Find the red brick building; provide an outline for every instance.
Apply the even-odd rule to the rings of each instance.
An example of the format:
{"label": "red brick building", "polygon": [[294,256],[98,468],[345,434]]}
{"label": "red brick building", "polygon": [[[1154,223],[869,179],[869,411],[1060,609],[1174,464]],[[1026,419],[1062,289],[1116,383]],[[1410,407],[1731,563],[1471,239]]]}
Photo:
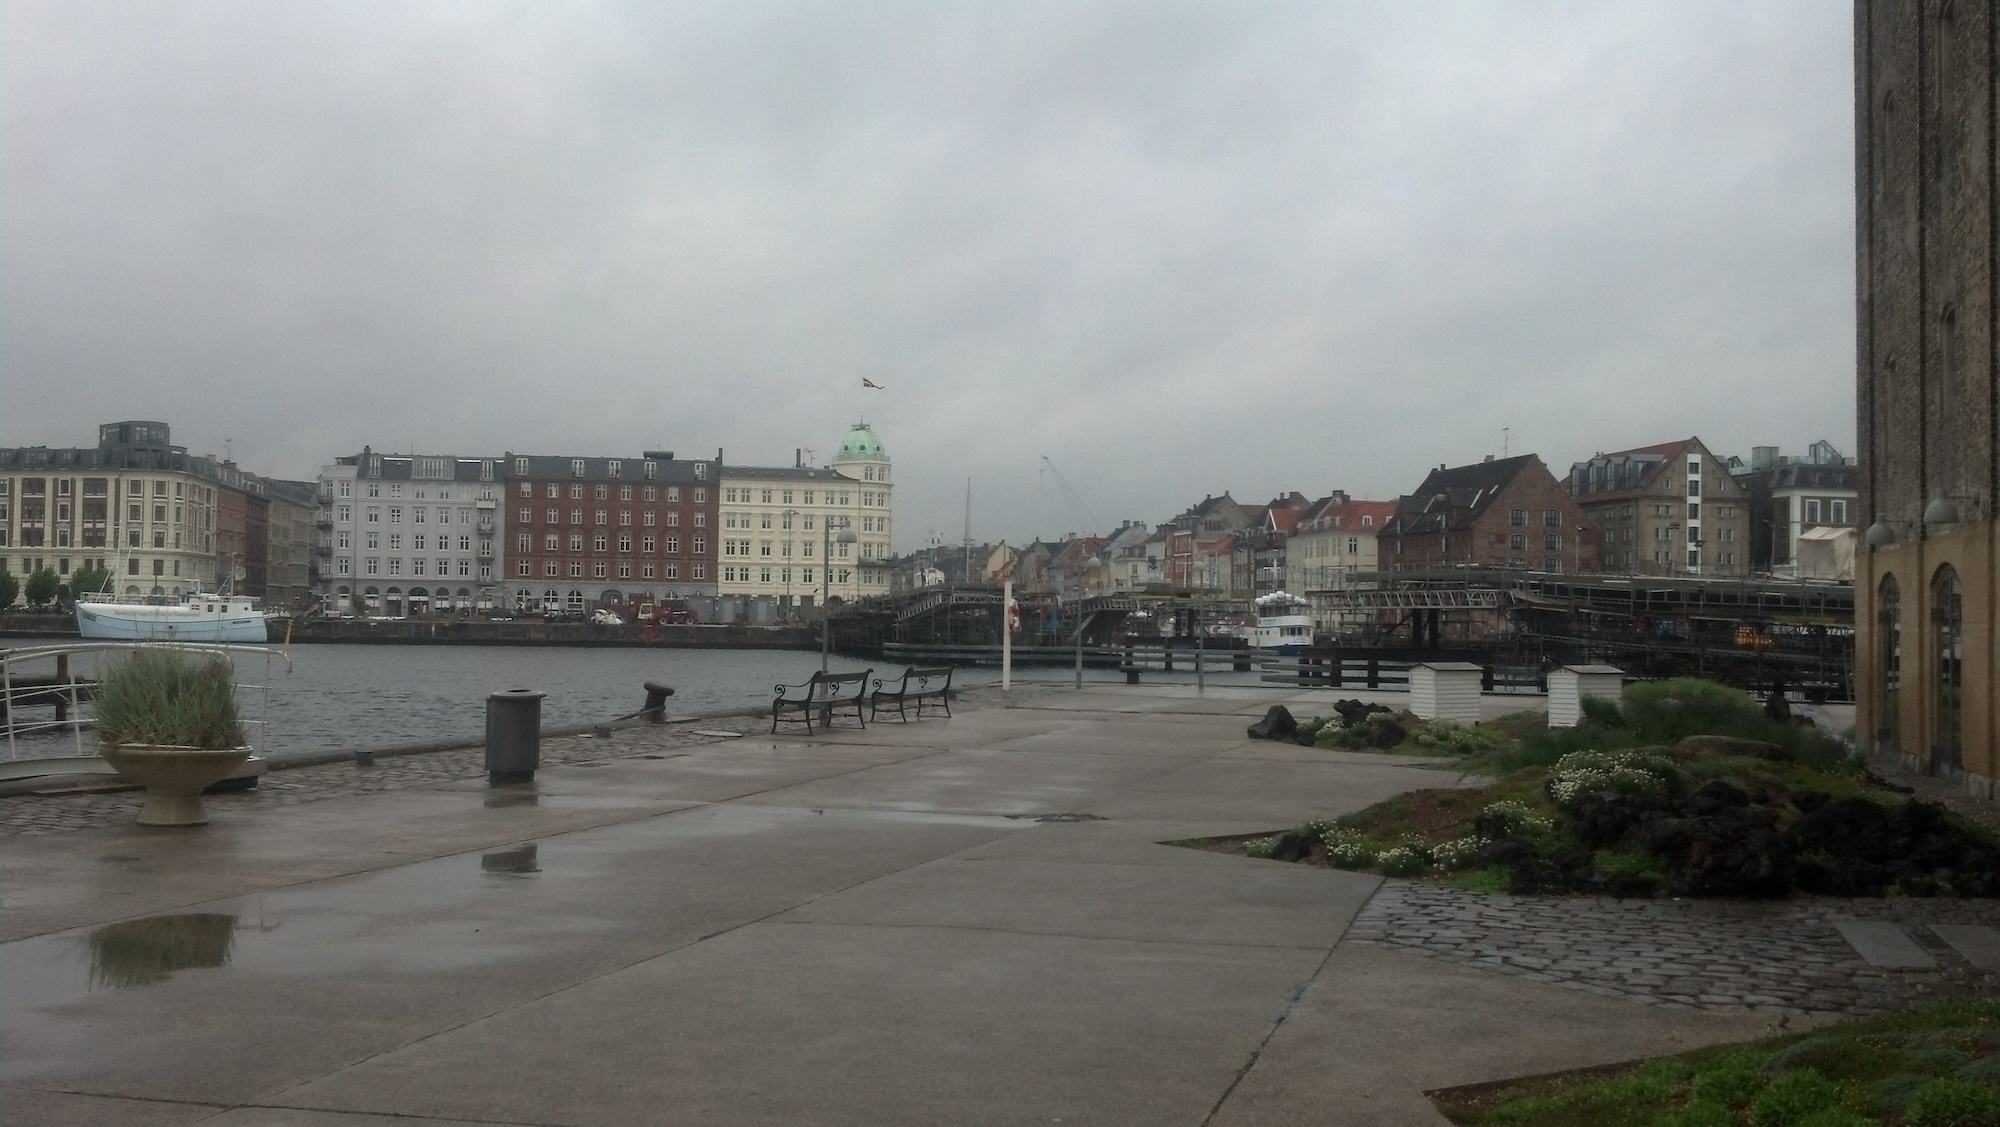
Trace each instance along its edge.
{"label": "red brick building", "polygon": [[1377,536],[1379,570],[1393,572],[1448,567],[1508,567],[1551,572],[1598,571],[1597,539],[1581,508],[1535,454],[1433,470],[1414,493],[1399,498],[1395,511]]}
{"label": "red brick building", "polygon": [[502,604],[516,609],[581,613],[589,609],[716,594],[719,461],[676,459],[671,452],[649,451],[637,458],[579,458],[506,454],[503,516],[507,572]]}

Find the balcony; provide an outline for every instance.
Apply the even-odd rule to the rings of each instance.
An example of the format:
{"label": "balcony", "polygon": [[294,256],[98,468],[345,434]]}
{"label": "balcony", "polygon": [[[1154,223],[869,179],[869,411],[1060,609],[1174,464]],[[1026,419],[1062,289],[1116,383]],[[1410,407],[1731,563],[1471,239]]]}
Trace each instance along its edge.
{"label": "balcony", "polygon": [[479,534],[487,536],[493,535],[495,531],[495,522],[490,519],[481,519],[477,524],[476,528]]}

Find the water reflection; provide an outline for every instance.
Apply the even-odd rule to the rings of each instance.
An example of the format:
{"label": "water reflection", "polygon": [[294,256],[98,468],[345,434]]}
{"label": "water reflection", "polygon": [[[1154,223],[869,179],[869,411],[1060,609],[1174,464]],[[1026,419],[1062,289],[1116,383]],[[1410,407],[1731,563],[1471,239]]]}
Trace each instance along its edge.
{"label": "water reflection", "polygon": [[237,916],[225,914],[194,913],[145,918],[107,925],[94,930],[89,936],[91,989],[119,989],[146,985],[165,980],[175,970],[223,966],[230,958]]}
{"label": "water reflection", "polygon": [[495,873],[532,873],[540,871],[537,862],[538,847],[533,843],[511,849],[483,854],[481,860],[482,870]]}

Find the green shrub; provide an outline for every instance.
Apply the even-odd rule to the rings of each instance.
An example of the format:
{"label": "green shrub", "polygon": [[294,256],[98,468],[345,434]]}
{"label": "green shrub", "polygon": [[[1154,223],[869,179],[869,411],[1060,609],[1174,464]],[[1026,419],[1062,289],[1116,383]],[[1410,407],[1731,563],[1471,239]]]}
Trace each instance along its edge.
{"label": "green shrub", "polygon": [[1796,1127],[1876,1127],[1876,1120],[1858,1115],[1840,1107],[1829,1107],[1813,1112],[1797,1122]]}
{"label": "green shrub", "polygon": [[1994,1087],[2000,1087],[2000,1055],[1994,1055],[1980,1059],[1955,1070],[1954,1075],[1958,1080]]}
{"label": "green shrub", "polygon": [[1657,1127],[1735,1127],[1736,1119],[1726,1104],[1699,1099],[1664,1113],[1654,1121]]}
{"label": "green shrub", "polygon": [[1805,1068],[1783,1073],[1753,1099],[1750,1108],[1750,1120],[1754,1127],[1795,1127],[1810,1114],[1837,1105],[1840,1093],[1836,1085],[1815,1069]]}
{"label": "green shrub", "polygon": [[1646,735],[1651,742],[1672,743],[1691,735],[1723,735],[1760,738],[1770,722],[1765,719],[1759,704],[1743,691],[1692,677],[1657,682],[1635,682],[1625,688],[1621,711],[1627,726]]}
{"label": "green shrub", "polygon": [[1934,1080],[1916,1093],[1906,1111],[1906,1122],[1912,1127],[1989,1127],[2000,1118],[2000,1093],[1983,1086],[1952,1078]]}
{"label": "green shrub", "polygon": [[221,656],[200,656],[176,649],[143,649],[101,673],[96,695],[95,724],[101,740],[106,743],[222,749],[241,747],[245,743],[235,700],[233,665]]}
{"label": "green shrub", "polygon": [[1744,1052],[1723,1057],[1709,1063],[1698,1071],[1693,1080],[1692,1091],[1695,1100],[1732,1105],[1748,1103],[1763,1088],[1761,1057]]}
{"label": "green shrub", "polygon": [[1414,876],[1423,873],[1430,865],[1429,859],[1424,852],[1407,846],[1398,846],[1380,854],[1376,860],[1385,875],[1396,877]]}
{"label": "green shrub", "polygon": [[1587,725],[1608,729],[1627,727],[1623,712],[1618,702],[1607,697],[1583,696],[1579,702],[1583,720]]}
{"label": "green shrub", "polygon": [[1505,741],[1503,737],[1476,727],[1441,719],[1425,722],[1410,734],[1406,742],[1418,749],[1445,756],[1464,756],[1488,752],[1499,748]]}

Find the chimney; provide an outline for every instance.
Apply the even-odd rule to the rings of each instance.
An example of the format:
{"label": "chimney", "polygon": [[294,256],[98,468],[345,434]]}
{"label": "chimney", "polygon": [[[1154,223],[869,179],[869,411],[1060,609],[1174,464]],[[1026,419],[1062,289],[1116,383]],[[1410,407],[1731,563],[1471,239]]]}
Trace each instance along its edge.
{"label": "chimney", "polygon": [[795,448],[795,468],[803,468],[803,448]]}
{"label": "chimney", "polygon": [[1495,456],[1489,453],[1483,457],[1483,462],[1487,463],[1491,463],[1495,461]]}

